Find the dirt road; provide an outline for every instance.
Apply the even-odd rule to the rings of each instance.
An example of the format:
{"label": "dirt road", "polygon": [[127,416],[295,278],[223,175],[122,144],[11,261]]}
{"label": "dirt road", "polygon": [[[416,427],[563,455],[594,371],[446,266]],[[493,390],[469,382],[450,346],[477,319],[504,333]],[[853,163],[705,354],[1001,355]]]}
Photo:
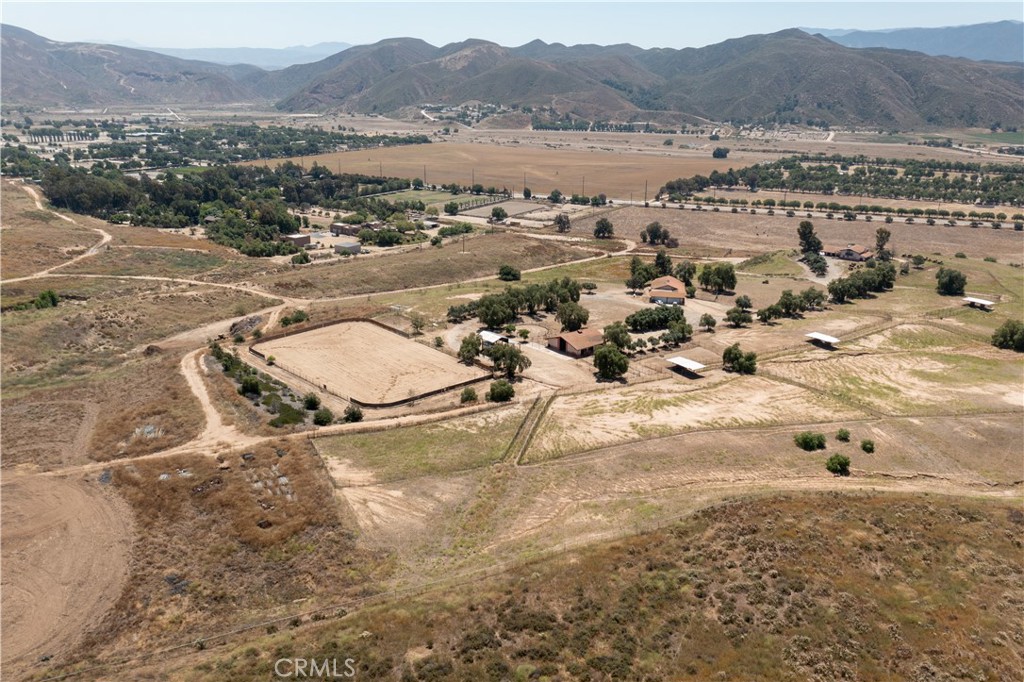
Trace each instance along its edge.
{"label": "dirt road", "polygon": [[100,621],[119,596],[125,580],[133,535],[133,524],[128,507],[119,497],[98,483],[83,479],[31,476],[6,476],[2,486],[2,545],[0,549],[3,565],[2,592],[3,665],[5,676],[17,677],[16,670],[46,655],[57,658],[70,651],[89,628]]}

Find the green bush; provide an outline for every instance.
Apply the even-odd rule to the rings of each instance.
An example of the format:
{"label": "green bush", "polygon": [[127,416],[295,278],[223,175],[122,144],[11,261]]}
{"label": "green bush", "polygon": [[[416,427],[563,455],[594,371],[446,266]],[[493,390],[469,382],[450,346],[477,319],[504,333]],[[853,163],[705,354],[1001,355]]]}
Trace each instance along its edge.
{"label": "green bush", "polygon": [[248,375],[243,378],[238,392],[243,395],[248,395],[257,396],[261,395],[261,390],[258,378],[252,375]]}
{"label": "green bush", "polygon": [[848,476],[849,474],[850,459],[847,455],[835,454],[828,458],[825,466],[828,471],[838,476]]}
{"label": "green bush", "polygon": [[869,439],[865,439],[861,441],[861,449],[866,453],[873,453],[875,449],[875,445],[873,441]]}
{"label": "green bush", "polygon": [[515,389],[507,380],[501,379],[492,383],[487,395],[487,399],[493,402],[506,402],[512,399],[515,394]]}
{"label": "green bush", "polygon": [[305,422],[305,416],[303,412],[286,403],[281,402],[279,406],[279,411],[278,416],[273,419],[269,422],[271,426],[278,427],[293,424],[299,424]]}
{"label": "green bush", "polygon": [[347,423],[353,423],[362,421],[363,415],[362,409],[353,404],[349,404],[346,408],[343,415],[343,420]]}
{"label": "green bush", "polygon": [[312,393],[307,393],[303,399],[303,404],[306,410],[317,410],[321,405],[321,400],[316,394]]}
{"label": "green bush", "polygon": [[794,435],[794,441],[797,446],[806,451],[812,451],[826,448],[826,438],[824,434],[806,431]]}
{"label": "green bush", "polygon": [[325,426],[332,423],[334,419],[334,415],[330,409],[324,407],[316,410],[313,417],[313,423],[318,426]]}
{"label": "green bush", "polygon": [[1010,349],[1020,352],[1024,352],[1024,322],[1013,320],[1007,320],[993,333],[992,340],[992,344],[997,347],[1003,349]]}
{"label": "green bush", "polygon": [[840,428],[837,432],[836,437],[837,440],[843,442],[850,442],[850,431],[844,428]]}
{"label": "green bush", "polygon": [[462,392],[460,402],[462,403],[473,402],[477,401],[478,397],[476,392],[474,388],[470,387],[466,387]]}

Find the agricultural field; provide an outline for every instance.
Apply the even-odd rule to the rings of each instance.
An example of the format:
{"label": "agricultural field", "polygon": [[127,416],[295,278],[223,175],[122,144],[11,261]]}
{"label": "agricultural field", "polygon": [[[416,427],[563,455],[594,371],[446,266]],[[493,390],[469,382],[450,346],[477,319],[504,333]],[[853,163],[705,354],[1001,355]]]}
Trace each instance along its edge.
{"label": "agricultural field", "polygon": [[528,146],[512,144],[471,144],[456,142],[363,150],[289,159],[294,163],[317,164],[351,173],[378,174],[382,169],[385,176],[413,178],[422,176],[425,164],[429,183],[437,185],[455,182],[467,186],[477,183],[521,192],[525,175],[526,186],[539,196],[545,196],[556,188],[568,195],[575,193],[604,194],[621,200],[635,194],[635,200],[642,201],[646,182],[651,196],[668,180],[751,164],[763,159],[764,155],[739,152],[728,159],[713,159],[710,146],[706,151],[653,149],[643,151],[602,149],[595,139],[594,145],[576,146]]}
{"label": "agricultural field", "polygon": [[488,374],[478,368],[464,365],[452,357],[369,322],[345,322],[259,343],[253,347],[267,358],[274,357],[276,366],[330,392],[366,405],[388,404],[443,390],[449,387],[484,378]]}
{"label": "agricultural field", "polygon": [[[796,232],[801,213],[790,219],[780,210],[772,217],[761,211],[754,215],[737,216],[724,209],[718,212],[685,210],[670,206],[666,208],[625,207],[605,215],[613,224],[616,237],[640,241],[640,233],[649,223],[657,221],[679,241],[678,253],[701,257],[754,257],[767,252],[798,247]],[[885,226],[892,234],[889,248],[898,254],[942,255],[949,258],[959,251],[973,258],[995,257],[1020,264],[1024,251],[1024,233],[1012,229],[970,228],[962,222],[959,226],[927,225],[921,219],[909,225],[898,219],[889,225],[878,219],[870,222],[813,218],[814,230],[824,244],[861,244],[873,248],[877,228]],[[573,224],[572,234],[592,234],[597,218],[589,218]]]}

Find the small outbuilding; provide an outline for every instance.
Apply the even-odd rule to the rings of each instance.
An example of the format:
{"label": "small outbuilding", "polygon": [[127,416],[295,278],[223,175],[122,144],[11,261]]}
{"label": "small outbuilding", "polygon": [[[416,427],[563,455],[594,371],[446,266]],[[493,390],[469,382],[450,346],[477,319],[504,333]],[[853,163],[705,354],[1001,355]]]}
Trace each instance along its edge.
{"label": "small outbuilding", "polygon": [[978,308],[985,311],[991,311],[995,303],[988,300],[975,297],[966,297],[962,300],[971,307]]}
{"label": "small outbuilding", "polygon": [[485,347],[498,343],[509,343],[508,337],[487,330],[483,330],[478,333]]}
{"label": "small outbuilding", "polygon": [[683,356],[674,356],[665,360],[672,365],[679,368],[685,374],[700,377],[699,372],[707,366]]}
{"label": "small outbuilding", "polygon": [[672,276],[663,276],[652,281],[650,285],[649,296],[649,300],[654,303],[670,304],[675,305],[685,305],[686,292],[684,283],[678,279]]}
{"label": "small outbuilding", "polygon": [[823,346],[831,349],[832,348],[839,343],[839,339],[835,337],[818,332],[812,332],[805,335],[810,341],[816,345]]}
{"label": "small outbuilding", "polygon": [[311,236],[308,234],[288,234],[281,236],[281,241],[293,244],[293,245],[301,247],[308,247],[311,243]]}
{"label": "small outbuilding", "polygon": [[347,254],[354,255],[361,253],[361,243],[357,241],[346,241],[334,244],[333,249],[336,254],[341,255]]}
{"label": "small outbuilding", "polygon": [[596,347],[604,343],[603,332],[597,329],[582,329],[575,331],[562,333],[547,339],[547,344],[551,349],[577,357],[583,357],[592,355]]}

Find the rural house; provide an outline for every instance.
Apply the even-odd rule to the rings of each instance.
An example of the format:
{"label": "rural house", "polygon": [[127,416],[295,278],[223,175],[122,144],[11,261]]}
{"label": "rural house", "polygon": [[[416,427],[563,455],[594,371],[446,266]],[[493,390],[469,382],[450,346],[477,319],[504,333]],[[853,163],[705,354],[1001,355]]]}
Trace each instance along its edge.
{"label": "rural house", "polygon": [[547,345],[554,350],[571,355],[578,358],[592,355],[595,347],[604,343],[602,331],[597,329],[583,329],[572,332],[565,332],[547,339]]}
{"label": "rural house", "polygon": [[851,244],[845,247],[831,246],[824,246],[823,251],[824,255],[851,261],[865,261],[874,256],[874,252],[870,248],[855,244]]}
{"label": "rural house", "polygon": [[684,283],[678,279],[672,276],[663,276],[652,281],[650,285],[649,300],[653,303],[684,305],[686,296]]}
{"label": "rural house", "polygon": [[290,234],[281,236],[281,241],[287,242],[299,247],[308,247],[311,243],[311,236],[308,234]]}

